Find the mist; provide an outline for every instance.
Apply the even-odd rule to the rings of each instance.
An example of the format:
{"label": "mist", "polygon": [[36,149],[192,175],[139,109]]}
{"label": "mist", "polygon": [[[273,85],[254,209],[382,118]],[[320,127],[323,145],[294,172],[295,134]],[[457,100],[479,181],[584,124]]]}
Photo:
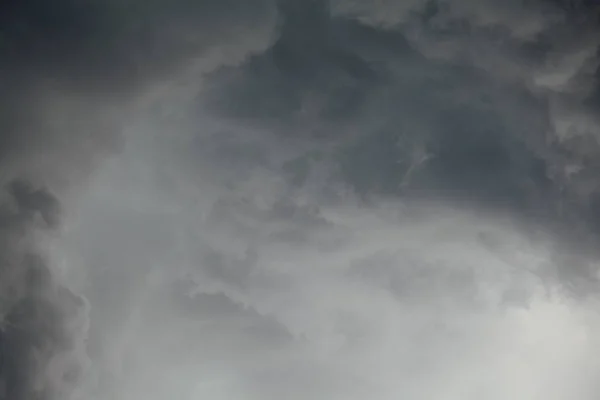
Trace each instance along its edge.
{"label": "mist", "polygon": [[130,2],[59,1],[52,5],[33,0],[2,5],[0,178],[1,328],[0,400],[322,399],[596,399],[600,366],[594,351],[598,346],[598,231],[598,9],[592,2],[532,1],[392,1],[310,0]]}

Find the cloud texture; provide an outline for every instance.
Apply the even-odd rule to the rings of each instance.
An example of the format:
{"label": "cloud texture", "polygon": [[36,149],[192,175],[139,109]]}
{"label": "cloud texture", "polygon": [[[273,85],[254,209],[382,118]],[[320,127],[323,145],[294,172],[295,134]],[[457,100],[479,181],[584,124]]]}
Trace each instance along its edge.
{"label": "cloud texture", "polygon": [[598,391],[597,337],[598,231],[598,9],[592,2],[459,0],[404,1],[321,0],[94,2],[30,0],[3,4],[0,44],[3,87],[0,156],[4,189],[0,210],[2,355],[0,399],[23,400],[82,399],[381,399],[595,399]]}

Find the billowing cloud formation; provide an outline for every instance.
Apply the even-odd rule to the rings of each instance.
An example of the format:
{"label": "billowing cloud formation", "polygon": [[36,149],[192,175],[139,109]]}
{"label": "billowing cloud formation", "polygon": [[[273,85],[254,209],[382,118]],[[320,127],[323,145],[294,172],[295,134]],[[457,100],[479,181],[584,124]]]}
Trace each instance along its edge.
{"label": "billowing cloud formation", "polygon": [[[268,38],[274,12],[267,2],[249,8],[240,2],[162,3],[80,2],[67,0],[55,2],[9,1],[0,5],[0,84],[2,88],[0,128],[0,159],[2,194],[2,223],[0,237],[2,252],[2,316],[0,398],[13,400],[48,399],[67,399],[88,380],[86,370],[87,302],[64,286],[70,281],[53,250],[55,236],[63,229],[63,221],[55,209],[67,209],[89,175],[104,159],[122,146],[121,130],[135,111],[170,86],[179,69],[203,71],[242,60],[247,53],[261,47]],[[242,40],[230,40],[237,36],[232,28],[249,31]]]}
{"label": "billowing cloud formation", "polygon": [[589,375],[598,367],[588,355],[594,346],[597,321],[589,300],[573,299],[552,259],[552,244],[543,231],[535,235],[505,216],[425,202],[376,201],[369,205],[320,179],[326,174],[326,165],[301,188],[289,183],[277,164],[300,150],[283,139],[242,129],[236,134],[213,136],[207,118],[201,118],[206,134],[182,134],[148,140],[154,122],[131,132],[132,147],[97,175],[93,190],[83,202],[66,252],[88,259],[92,324],[94,355],[106,378],[98,391],[126,398],[162,399],[166,396],[258,399],[271,398],[396,398],[481,397],[503,399],[521,395],[531,398],[593,398],[596,389]]}
{"label": "billowing cloud formation", "polygon": [[[307,0],[253,1],[229,0],[186,2],[10,2],[2,6],[3,112],[0,161],[6,186],[6,224],[2,226],[4,314],[2,396],[8,399],[149,399],[210,397],[216,399],[510,398],[595,399],[597,317],[593,311],[598,275],[595,249],[597,229],[597,9],[582,1],[415,1]],[[40,235],[49,226],[59,237]],[[51,209],[62,208],[63,219]],[[27,279],[30,269],[39,279]]]}

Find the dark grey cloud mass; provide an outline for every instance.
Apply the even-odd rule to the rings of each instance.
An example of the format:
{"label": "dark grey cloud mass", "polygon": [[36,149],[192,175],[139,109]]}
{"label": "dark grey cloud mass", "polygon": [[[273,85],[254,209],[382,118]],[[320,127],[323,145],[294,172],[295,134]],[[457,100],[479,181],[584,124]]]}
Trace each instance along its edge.
{"label": "dark grey cloud mass", "polygon": [[596,399],[600,366],[593,355],[598,346],[598,237],[600,233],[599,6],[594,1],[450,0],[221,0],[175,1],[11,0],[0,4],[0,317],[0,400],[277,399]]}

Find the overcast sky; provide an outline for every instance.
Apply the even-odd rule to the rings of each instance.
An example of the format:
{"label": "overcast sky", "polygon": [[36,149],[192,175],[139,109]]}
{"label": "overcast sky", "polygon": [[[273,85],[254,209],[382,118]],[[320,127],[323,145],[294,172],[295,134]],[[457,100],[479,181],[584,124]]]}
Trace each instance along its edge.
{"label": "overcast sky", "polygon": [[54,1],[20,0],[0,6],[0,184],[0,297],[1,327],[0,400],[364,400],[595,400],[598,396],[600,317],[598,310],[600,207],[598,44],[598,8],[592,2],[549,0],[342,0]]}

